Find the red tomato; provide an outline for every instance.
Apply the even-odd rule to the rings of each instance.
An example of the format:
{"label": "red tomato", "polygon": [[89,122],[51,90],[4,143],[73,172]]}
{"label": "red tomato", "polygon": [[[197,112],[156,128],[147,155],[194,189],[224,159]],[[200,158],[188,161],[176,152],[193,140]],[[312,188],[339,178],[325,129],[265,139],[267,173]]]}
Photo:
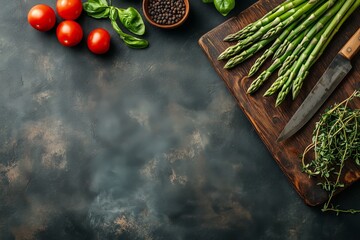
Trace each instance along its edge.
{"label": "red tomato", "polygon": [[77,19],[80,15],[82,11],[82,4],[81,0],[57,0],[56,7],[58,13],[61,18],[68,20],[73,20]]}
{"label": "red tomato", "polygon": [[110,35],[107,30],[106,30],[102,28],[97,28],[90,32],[87,39],[87,45],[90,51],[96,54],[103,54],[107,52],[109,50],[110,46]]}
{"label": "red tomato", "polygon": [[33,6],[28,13],[28,21],[31,26],[36,29],[40,31],[48,31],[54,27],[56,22],[56,17],[55,13],[53,9],[47,5],[43,4],[39,4],[34,6]]}
{"label": "red tomato", "polygon": [[56,34],[59,42],[63,45],[67,47],[71,47],[77,45],[82,39],[83,35],[83,31],[80,25],[76,22],[72,20],[65,20],[59,24],[56,30]]}

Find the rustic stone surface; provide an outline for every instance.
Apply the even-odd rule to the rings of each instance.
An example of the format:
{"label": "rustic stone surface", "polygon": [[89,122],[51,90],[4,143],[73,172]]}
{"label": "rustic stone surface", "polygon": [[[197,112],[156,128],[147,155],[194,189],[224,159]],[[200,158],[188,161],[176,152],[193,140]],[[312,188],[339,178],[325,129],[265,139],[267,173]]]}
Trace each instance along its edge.
{"label": "rustic stone surface", "polygon": [[[128,239],[133,240],[192,239],[201,240],[246,239],[356,239],[359,216],[334,216],[321,213],[319,209],[306,206],[289,183],[221,80],[213,69],[197,42],[201,36],[226,20],[212,6],[193,0],[189,18],[185,24],[176,30],[167,31],[147,25],[146,39],[150,41],[150,47],[142,51],[127,48],[112,30],[109,22],[91,19],[83,14],[78,21],[83,26],[85,35],[95,28],[102,27],[108,29],[112,36],[111,52],[103,56],[96,56],[89,52],[84,41],[75,48],[65,48],[58,43],[54,31],[43,33],[35,31],[25,22],[28,9],[41,2],[33,0],[0,1],[0,55],[0,236],[0,240],[54,240],[97,240]],[[351,206],[359,202],[360,190],[356,185],[339,198],[341,203]],[[236,15],[256,1],[237,1],[237,7],[231,14]],[[141,1],[121,1],[140,10]],[[54,7],[56,1],[44,0],[48,4]],[[112,1],[119,7],[120,1]]]}

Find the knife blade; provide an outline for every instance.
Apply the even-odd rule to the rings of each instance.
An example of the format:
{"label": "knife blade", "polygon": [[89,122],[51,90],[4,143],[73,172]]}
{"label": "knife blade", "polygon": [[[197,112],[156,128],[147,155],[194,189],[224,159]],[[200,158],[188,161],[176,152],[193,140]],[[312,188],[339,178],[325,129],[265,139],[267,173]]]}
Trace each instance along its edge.
{"label": "knife blade", "polygon": [[304,126],[308,122],[324,103],[351,69],[352,67],[351,60],[357,53],[360,49],[360,27],[342,48],[335,57],[311,91],[286,125],[280,134],[277,140],[279,142],[284,140],[292,136]]}

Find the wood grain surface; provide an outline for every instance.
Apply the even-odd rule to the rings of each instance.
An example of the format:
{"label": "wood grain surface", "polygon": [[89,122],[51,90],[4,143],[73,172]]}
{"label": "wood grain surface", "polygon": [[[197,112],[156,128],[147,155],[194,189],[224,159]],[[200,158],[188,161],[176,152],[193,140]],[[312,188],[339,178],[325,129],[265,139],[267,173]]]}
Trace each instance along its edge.
{"label": "wood grain surface", "polygon": [[[356,10],[344,24],[322,55],[314,65],[305,81],[300,94],[294,102],[289,96],[279,107],[275,108],[275,97],[263,97],[264,93],[275,79],[277,74],[273,74],[271,78],[253,95],[246,94],[246,90],[258,74],[252,78],[246,77],[250,68],[255,61],[264,51],[261,51],[243,63],[230,70],[223,69],[225,61],[218,61],[217,56],[228,47],[235,43],[230,43],[222,41],[224,37],[239,30],[248,24],[260,18],[282,1],[278,0],[260,0],[249,8],[203,35],[198,42],[216,71],[224,81],[241,108],[248,118],[282,170],[286,175],[304,201],[309,205],[314,206],[322,203],[328,199],[328,194],[318,186],[316,179],[310,178],[301,171],[301,163],[299,157],[310,142],[315,124],[322,112],[329,106],[346,98],[356,89],[360,88],[360,56],[353,60],[353,68],[331,96],[316,114],[297,134],[285,141],[278,143],[276,140],[281,131],[315,84],[339,50],[360,26],[360,9]],[[348,163],[342,177],[346,185],[345,189],[360,178],[360,169]],[[353,102],[353,107],[360,108],[360,101]],[[272,63],[268,61],[259,71],[260,72]]]}

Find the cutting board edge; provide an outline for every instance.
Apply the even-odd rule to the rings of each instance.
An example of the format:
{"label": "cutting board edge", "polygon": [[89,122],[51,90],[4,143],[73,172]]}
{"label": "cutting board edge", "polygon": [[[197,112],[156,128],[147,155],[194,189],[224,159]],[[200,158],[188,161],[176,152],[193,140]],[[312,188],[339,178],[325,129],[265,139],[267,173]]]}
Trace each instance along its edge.
{"label": "cutting board edge", "polygon": [[[240,100],[244,99],[242,96],[239,98],[240,93],[235,93],[233,88],[238,86],[233,80],[224,79],[227,77],[219,72],[221,66],[215,62],[215,55],[222,51],[222,49],[217,48],[217,42],[211,42],[212,46],[207,46],[208,43],[215,39],[219,39],[229,33],[229,27],[227,26],[232,20],[237,27],[238,28],[244,27],[252,17],[246,16],[249,18],[243,18],[241,17],[249,12],[253,15],[255,10],[257,15],[259,15],[259,9],[261,14],[266,14],[260,11],[269,8],[270,2],[267,0],[263,0],[257,2],[237,15],[227,20],[204,34],[200,37],[198,42],[200,46],[205,53],[208,59],[221,79],[224,81],[226,86],[235,99],[240,108],[244,113],[267,148],[285,175],[306,204],[312,206],[316,206],[323,203],[328,199],[323,196],[318,198],[316,195],[318,190],[304,191],[304,186],[295,181],[299,179],[297,175],[291,176],[293,173],[289,174],[287,167],[282,165],[280,158],[281,153],[277,153],[272,150],[270,145],[273,141],[268,140],[261,130],[262,126],[261,124],[259,125],[256,121],[252,121],[251,108],[249,113],[246,109],[247,105],[243,106]],[[219,28],[223,28],[223,32],[218,31]],[[300,180],[305,177],[303,175]],[[214,49],[211,49],[213,45]]]}

